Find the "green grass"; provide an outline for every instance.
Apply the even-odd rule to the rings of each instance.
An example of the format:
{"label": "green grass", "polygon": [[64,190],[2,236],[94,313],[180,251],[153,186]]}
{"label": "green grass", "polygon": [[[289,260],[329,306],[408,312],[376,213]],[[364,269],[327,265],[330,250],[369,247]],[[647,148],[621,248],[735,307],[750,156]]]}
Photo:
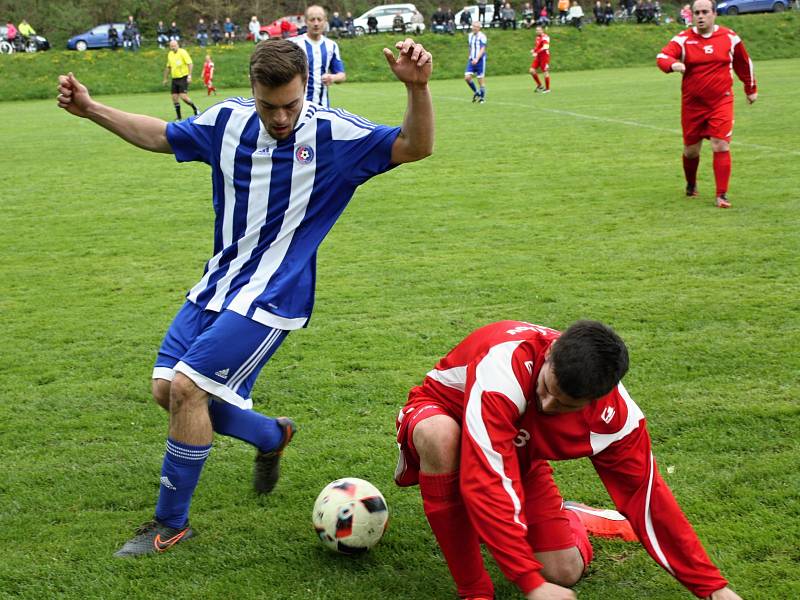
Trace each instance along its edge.
{"label": "green grass", "polygon": [[[534,95],[527,76],[488,77],[488,104],[473,105],[463,81],[433,82],[438,134],[434,157],[390,171],[363,186],[320,250],[317,308],[309,328],[292,334],[263,372],[254,392],[258,410],[294,416],[302,430],[285,454],[283,478],[273,496],[257,499],[249,488],[252,450],[238,441],[218,438],[206,467],[191,513],[200,537],[154,559],[118,561],[110,555],[154,509],[166,419],[148,396],[154,350],[212,249],[209,170],[131,148],[93,124],[65,115],[52,100],[3,103],[0,136],[3,140],[0,327],[4,334],[0,380],[0,598],[234,598],[362,600],[454,598],[453,586],[423,515],[418,491],[394,487],[394,418],[406,395],[440,356],[475,326],[499,319],[524,319],[561,328],[583,316],[612,324],[629,345],[633,364],[625,384],[646,413],[662,471],[714,560],[747,600],[800,597],[800,500],[799,453],[800,241],[798,186],[800,123],[791,116],[800,59],[759,63],[760,100],[753,107],[743,104],[738,84],[730,211],[714,209],[709,149],[705,148],[700,169],[701,198],[685,199],[680,165],[679,80],[648,68],[554,74],[552,95]],[[393,516],[386,537],[374,551],[358,560],[331,555],[315,540],[309,519],[313,500],[326,482],[346,474],[370,479],[385,493]],[[599,541],[590,575],[576,587],[580,597],[600,600],[671,599],[692,597],[635,545]],[[406,98],[400,84],[347,84],[334,90],[335,103],[380,122],[399,123]],[[587,460],[557,464],[557,478],[565,496],[596,504],[610,502]],[[169,118],[172,110],[167,93],[103,98],[115,107]],[[493,569],[499,600],[520,595]]]}
{"label": "green grass", "polygon": [[[164,51],[150,47],[138,53],[103,51],[74,52],[60,49],[32,55],[0,56],[0,100],[11,100],[55,97],[53,81],[59,74],[72,71],[96,94],[124,94],[161,91],[165,57]],[[549,29],[553,52],[551,67],[554,72],[653,65],[657,53],[683,26],[673,23],[662,27],[626,24],[605,28],[587,24],[582,34],[572,27],[553,27]],[[763,60],[800,57],[800,14],[790,13],[720,17],[721,24],[734,28],[744,41],[756,65]],[[350,82],[392,81],[393,76],[387,68],[382,53],[383,47],[393,47],[396,36],[384,34],[339,41]],[[534,32],[528,30],[506,31],[486,29],[489,40],[489,69],[492,76],[527,73],[531,59],[529,51],[533,45]],[[420,39],[435,56],[435,79],[454,79],[463,75],[467,54],[466,39],[463,34],[453,36],[425,34]],[[215,82],[220,90],[249,86],[247,67],[252,45],[248,43],[232,47],[211,48],[216,67]],[[203,92],[200,77],[205,51],[195,46],[188,46],[195,63],[194,94]]]}

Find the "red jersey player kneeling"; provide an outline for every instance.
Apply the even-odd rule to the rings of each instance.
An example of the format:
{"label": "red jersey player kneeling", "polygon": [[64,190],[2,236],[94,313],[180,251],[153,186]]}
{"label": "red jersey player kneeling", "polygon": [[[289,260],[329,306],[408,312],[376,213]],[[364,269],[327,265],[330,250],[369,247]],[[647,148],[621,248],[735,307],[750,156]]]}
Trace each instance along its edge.
{"label": "red jersey player kneeling", "polygon": [[731,160],[729,150],[734,120],[732,87],[733,83],[732,70],[743,83],[747,100],[751,105],[758,97],[753,65],[739,36],[732,30],[715,24],[716,10],[713,0],[694,0],[692,12],[696,25],[674,36],[657,56],[657,65],[665,73],[678,72],[683,73],[681,119],[684,139],[683,164],[687,183],[686,196],[697,196],[696,176],[703,138],[710,138],[713,154],[713,165],[716,184],[716,205],[721,208],[730,208],[727,192],[731,169]]}
{"label": "red jersey player kneeling", "polygon": [[214,69],[215,67],[210,54],[206,54],[205,61],[203,67],[202,76],[203,82],[207,89],[207,95],[211,95],[212,91],[216,96],[216,88],[213,84]]}
{"label": "red jersey player kneeling", "polygon": [[[425,513],[462,598],[491,600],[495,591],[482,559],[480,544],[485,543],[506,578],[517,585],[527,600],[567,600],[577,598],[570,588],[583,576],[594,554],[587,533],[639,541],[654,560],[698,597],[719,600],[741,600],[709,558],[656,467],[644,416],[620,381],[629,368],[626,344],[608,327],[595,321],[578,321],[561,334],[553,329],[520,321],[502,321],[477,329],[450,351],[411,393],[397,420],[397,439],[401,452],[395,479],[399,486],[419,485]],[[619,511],[601,511],[579,504],[563,502],[548,461],[589,457]]]}

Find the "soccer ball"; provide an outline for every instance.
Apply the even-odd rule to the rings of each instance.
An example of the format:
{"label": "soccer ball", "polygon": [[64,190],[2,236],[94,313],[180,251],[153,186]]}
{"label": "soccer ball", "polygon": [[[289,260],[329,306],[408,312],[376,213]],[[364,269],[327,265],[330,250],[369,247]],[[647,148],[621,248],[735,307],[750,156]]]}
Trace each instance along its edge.
{"label": "soccer ball", "polygon": [[380,540],[388,524],[388,507],[382,494],[374,485],[362,479],[354,478],[342,478],[329,483],[321,492],[315,502],[312,515],[313,524],[321,542],[329,549],[346,554],[356,554],[366,552]]}

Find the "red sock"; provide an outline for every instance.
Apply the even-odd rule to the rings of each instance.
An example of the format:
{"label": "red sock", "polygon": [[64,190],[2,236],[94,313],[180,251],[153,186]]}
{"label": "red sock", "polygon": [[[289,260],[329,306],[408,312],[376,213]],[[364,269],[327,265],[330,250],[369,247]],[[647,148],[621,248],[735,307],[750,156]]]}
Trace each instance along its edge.
{"label": "red sock", "polygon": [[550,88],[550,77],[548,72],[546,75],[545,73],[545,86],[548,91]]}
{"label": "red sock", "polygon": [[541,85],[541,82],[537,74],[533,72],[532,76],[538,87],[539,86]]}
{"label": "red sock", "polygon": [[729,150],[722,152],[713,152],[713,167],[716,184],[716,195],[719,196],[727,192],[731,169],[731,158]]}
{"label": "red sock", "polygon": [[689,158],[683,155],[683,167],[687,184],[692,185],[692,186],[696,185],[696,176],[698,168],[699,162],[699,156],[693,158]]}
{"label": "red sock", "polygon": [[431,474],[420,472],[419,483],[425,514],[445,558],[460,596],[480,595],[492,598],[494,593],[493,585],[483,563],[478,536],[470,522],[459,491],[459,473]]}
{"label": "red sock", "polygon": [[584,565],[584,574],[589,566],[593,558],[593,551],[586,528],[581,521],[579,517],[574,511],[565,509],[564,512],[569,521],[570,527],[574,535],[575,540],[575,544],[581,555]]}

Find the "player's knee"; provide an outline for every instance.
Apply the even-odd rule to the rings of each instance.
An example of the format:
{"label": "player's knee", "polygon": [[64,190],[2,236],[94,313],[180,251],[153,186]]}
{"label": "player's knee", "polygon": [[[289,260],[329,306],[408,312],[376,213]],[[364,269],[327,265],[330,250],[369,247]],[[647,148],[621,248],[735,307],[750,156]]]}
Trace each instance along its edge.
{"label": "player's knee", "polygon": [[563,587],[572,587],[579,581],[583,574],[584,568],[583,562],[577,550],[566,557],[563,556],[557,560],[546,560],[542,561],[543,566],[542,571],[542,575],[547,581]]}
{"label": "player's knee", "polygon": [[170,390],[171,382],[164,379],[152,379],[152,394],[156,403],[166,410],[169,410],[170,406]]}
{"label": "player's knee", "polygon": [[201,389],[190,379],[181,373],[177,373],[170,386],[170,412],[175,413],[187,410],[191,410],[201,405],[207,405],[208,394]]}
{"label": "player's knee", "polygon": [[719,152],[725,152],[729,151],[729,144],[727,141],[720,139],[713,138],[709,141],[711,142],[712,152],[718,153]]}
{"label": "player's knee", "polygon": [[436,415],[422,421],[414,428],[413,439],[414,445],[420,457],[420,466],[422,471],[430,473],[448,473],[457,470],[459,458],[460,438],[460,427],[453,419],[444,415]]}

